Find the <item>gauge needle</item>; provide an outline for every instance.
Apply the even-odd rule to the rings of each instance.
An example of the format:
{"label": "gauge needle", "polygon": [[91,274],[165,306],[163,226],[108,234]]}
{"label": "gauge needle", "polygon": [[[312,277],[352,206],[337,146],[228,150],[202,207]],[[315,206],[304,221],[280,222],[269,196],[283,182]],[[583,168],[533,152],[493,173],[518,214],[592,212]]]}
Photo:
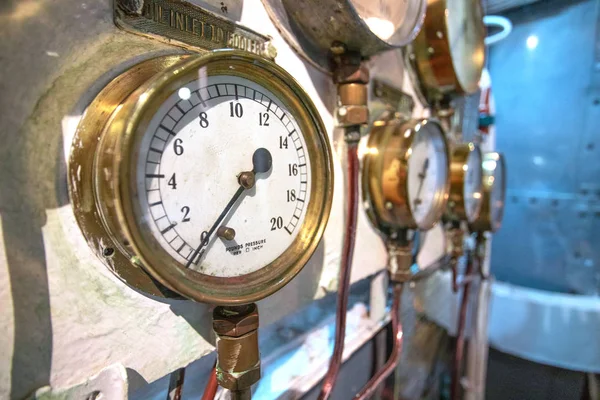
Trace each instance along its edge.
{"label": "gauge needle", "polygon": [[421,172],[418,175],[420,182],[414,201],[415,205],[416,209],[421,202],[421,201],[419,197],[423,186],[427,171],[429,163],[429,159],[427,158],[426,158]]}
{"label": "gauge needle", "polygon": [[244,192],[246,190],[254,187],[256,177],[254,176],[259,173],[266,173],[272,168],[272,157],[270,152],[264,148],[259,148],[254,153],[252,158],[253,166],[253,171],[244,171],[238,175],[238,179],[239,187],[231,199],[227,204],[215,222],[203,237],[200,243],[186,264],[186,268],[189,268],[192,263],[196,258],[201,259],[197,256],[203,248],[207,246],[212,236],[234,205]]}

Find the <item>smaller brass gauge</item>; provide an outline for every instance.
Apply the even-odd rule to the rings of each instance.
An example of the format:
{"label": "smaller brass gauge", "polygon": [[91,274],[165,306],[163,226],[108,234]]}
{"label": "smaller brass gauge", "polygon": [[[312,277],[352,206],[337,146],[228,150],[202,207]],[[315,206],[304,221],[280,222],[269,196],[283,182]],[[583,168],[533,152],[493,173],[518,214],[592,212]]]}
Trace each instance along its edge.
{"label": "smaller brass gauge", "polygon": [[433,227],[440,219],[445,209],[449,193],[449,161],[447,144],[441,126],[434,120],[423,120],[394,119],[386,121],[376,121],[369,135],[368,147],[363,162],[363,191],[367,204],[367,213],[374,226],[385,236],[390,236],[393,232],[403,229],[416,229],[427,230]]}
{"label": "smaller brass gauge", "polygon": [[482,163],[483,170],[481,211],[477,219],[471,222],[469,227],[472,232],[496,232],[501,226],[505,203],[506,181],[506,168],[504,158],[501,153],[493,152],[489,153],[484,153]]}
{"label": "smaller brass gauge", "polygon": [[451,151],[450,176],[450,194],[446,216],[451,220],[472,222],[476,220],[480,213],[482,201],[483,182],[482,177],[483,177],[482,154],[478,146],[472,143],[456,145]]}
{"label": "smaller brass gauge", "polygon": [[478,83],[485,63],[485,46],[484,41],[486,34],[483,18],[483,12],[481,0],[428,0],[425,22],[423,28],[412,44],[406,49],[405,56],[414,85],[422,101],[432,106],[437,103],[449,101],[449,97],[473,93],[478,89]]}
{"label": "smaller brass gauge", "polygon": [[[87,240],[117,275],[133,286],[153,294],[160,291],[159,283],[170,290],[193,300],[222,305],[247,304],[266,297],[283,286],[301,270],[317,246],[328,219],[332,196],[332,157],[324,126],[312,102],[291,76],[273,62],[246,52],[225,50],[181,58],[163,57],[141,63],[117,78],[102,91],[86,112],[75,138],[69,166],[70,191],[77,219]],[[148,281],[157,283],[150,290]]]}

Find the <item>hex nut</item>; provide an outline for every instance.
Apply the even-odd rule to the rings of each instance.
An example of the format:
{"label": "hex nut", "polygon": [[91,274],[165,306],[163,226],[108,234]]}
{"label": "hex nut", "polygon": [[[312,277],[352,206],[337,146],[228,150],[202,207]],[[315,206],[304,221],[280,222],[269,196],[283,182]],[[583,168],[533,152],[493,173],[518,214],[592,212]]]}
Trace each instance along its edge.
{"label": "hex nut", "polygon": [[220,386],[230,390],[241,390],[249,388],[255,383],[259,381],[261,377],[261,370],[260,361],[252,368],[242,372],[232,373],[224,371],[217,367],[216,372],[218,382]]}
{"label": "hex nut", "polygon": [[336,117],[338,126],[343,127],[355,125],[362,125],[368,123],[369,111],[367,106],[342,106],[337,108]]}
{"label": "hex nut", "polygon": [[213,312],[213,328],[216,334],[221,336],[240,337],[259,328],[259,319],[258,310],[255,304],[252,304],[247,312],[241,313],[237,315],[233,314],[227,314],[223,307],[216,307]]}

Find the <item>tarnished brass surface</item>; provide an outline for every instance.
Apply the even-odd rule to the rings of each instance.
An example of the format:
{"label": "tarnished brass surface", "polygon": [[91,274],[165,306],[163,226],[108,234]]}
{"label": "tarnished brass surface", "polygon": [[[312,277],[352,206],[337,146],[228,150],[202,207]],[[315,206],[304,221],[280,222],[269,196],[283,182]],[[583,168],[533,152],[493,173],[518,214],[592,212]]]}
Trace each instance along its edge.
{"label": "tarnished brass surface", "polygon": [[400,244],[390,240],[387,244],[388,256],[388,263],[387,267],[389,272],[389,277],[391,282],[401,283],[409,281],[412,277],[411,267],[412,265],[412,241],[407,242],[404,244]]}
{"label": "tarnished brass surface", "polygon": [[225,48],[230,48],[247,51],[273,60],[278,52],[270,42],[271,38],[239,25],[232,21],[223,18],[188,2],[177,0],[114,0],[114,17],[116,25],[130,32],[144,36],[148,36],[165,42],[193,49],[211,50]]}
{"label": "tarnished brass surface", "polygon": [[229,307],[216,307],[213,313],[213,327],[217,337],[217,362],[216,369],[217,379],[220,385],[228,389],[242,392],[248,389],[260,379],[260,356],[258,342],[258,336],[259,318],[256,303],[246,305]]}
{"label": "tarnished brass surface", "polygon": [[98,257],[103,260],[115,275],[130,285],[149,294],[162,297],[179,297],[156,281],[137,264],[132,262],[130,254],[106,230],[99,210],[102,202],[95,196],[93,184],[94,162],[94,155],[97,151],[99,137],[117,107],[139,86],[158,73],[183,60],[185,56],[180,55],[155,58],[142,62],[123,73],[108,84],[98,95],[87,109],[77,129],[71,149],[68,167],[69,192],[77,222],[91,248]]}
{"label": "tarnished brass surface", "polygon": [[[411,148],[415,133],[426,124],[434,124],[441,130],[440,124],[433,120],[390,119],[383,121],[376,121],[371,130],[366,152],[363,159],[363,172],[362,179],[363,195],[367,203],[367,214],[371,222],[384,236],[389,237],[391,233],[401,229],[417,229],[408,200],[408,161],[412,152]],[[433,227],[440,218],[445,208],[448,195],[448,184],[442,191],[430,194],[435,197],[436,206],[439,210],[439,215],[420,228],[425,230]]]}
{"label": "tarnished brass surface", "polygon": [[[106,112],[103,119],[85,118],[86,126],[90,126],[88,145],[81,148],[81,157],[96,153],[95,161],[88,160],[89,174],[93,176],[94,184],[86,188],[100,210],[96,225],[98,231],[82,230],[89,243],[104,243],[106,238],[114,246],[112,256],[129,262],[123,263],[123,270],[144,269],[166,287],[184,296],[198,301],[216,304],[247,304],[265,297],[278,290],[292,279],[304,266],[318,245],[328,219],[333,195],[333,168],[331,151],[324,126],[315,107],[296,81],[281,68],[269,60],[242,51],[223,50],[199,56],[191,56],[149,79],[134,91],[129,87],[129,92],[114,100],[108,109],[101,109],[106,102],[98,101],[99,112]],[[187,269],[163,250],[151,233],[148,225],[143,220],[137,199],[137,189],[133,178],[138,155],[135,150],[143,135],[145,127],[161,104],[178,87],[196,79],[198,68],[204,68],[208,75],[225,74],[243,77],[254,81],[275,93],[294,115],[306,140],[306,146],[311,162],[312,183],[310,201],[307,206],[306,217],[297,237],[287,250],[271,263],[260,270],[243,276],[227,278],[211,276]],[[128,272],[122,272],[120,276],[129,283]],[[77,168],[71,165],[72,176],[77,176]],[[101,136],[99,145],[89,144]]]}
{"label": "tarnished brass surface", "polygon": [[224,307],[218,306],[213,311],[213,328],[216,334],[220,336],[239,337],[259,328],[259,316],[256,304],[252,303],[253,304],[241,306],[237,309],[233,309],[230,307]]}
{"label": "tarnished brass surface", "polygon": [[[445,218],[456,221],[467,221],[468,217],[465,211],[464,186],[467,171],[466,168],[468,156],[472,152],[480,152],[480,148],[472,143],[456,145],[451,151],[450,170],[450,189]],[[473,220],[477,217],[481,209],[481,201],[474,218],[470,218]],[[483,182],[481,182],[479,191],[481,194]]]}
{"label": "tarnished brass surface", "polygon": [[[485,49],[484,40],[486,33],[483,21],[483,12],[480,0],[428,0],[427,11],[423,27],[411,45],[406,48],[405,55],[405,60],[415,88],[422,100],[432,106],[447,102],[451,96],[473,93],[478,89],[478,84],[485,62]],[[460,38],[450,38],[449,23],[450,18],[462,20]],[[451,14],[448,5],[452,1],[461,4],[463,12]],[[467,54],[460,54],[460,46],[464,46],[468,50],[472,50]]]}
{"label": "tarnished brass surface", "polygon": [[[502,154],[494,152],[484,153],[482,158],[483,162],[483,174],[482,178],[483,182],[482,191],[482,203],[479,216],[476,220],[469,224],[469,228],[471,232],[496,232],[501,226],[503,214],[506,188],[506,168],[504,158]],[[491,214],[492,209],[491,192],[499,184],[502,195],[502,201],[500,213],[494,221]],[[501,167],[503,176],[499,183],[494,179],[495,171]]]}
{"label": "tarnished brass surface", "polygon": [[368,88],[366,84],[362,83],[347,83],[338,85],[338,92],[340,104],[345,105],[367,105],[368,92]]}

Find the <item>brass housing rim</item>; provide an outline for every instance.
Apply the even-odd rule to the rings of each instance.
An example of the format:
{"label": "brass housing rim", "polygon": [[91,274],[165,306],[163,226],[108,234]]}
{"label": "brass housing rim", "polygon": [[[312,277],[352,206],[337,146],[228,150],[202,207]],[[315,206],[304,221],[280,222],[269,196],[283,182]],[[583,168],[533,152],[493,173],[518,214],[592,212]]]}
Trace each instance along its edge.
{"label": "brass housing rim", "polygon": [[[363,195],[365,199],[367,214],[373,226],[385,236],[390,237],[394,232],[404,229],[416,229],[427,230],[432,228],[441,218],[445,210],[450,188],[448,176],[446,178],[446,184],[443,189],[434,194],[436,211],[428,221],[420,226],[415,222],[408,199],[408,165],[412,150],[412,145],[415,135],[421,127],[427,124],[435,124],[443,137],[447,163],[449,162],[448,146],[441,125],[436,120],[392,119],[374,123],[370,132],[366,152],[363,159],[363,175],[362,179]],[[445,171],[449,174],[449,163]]]}
{"label": "brass housing rim", "polygon": [[[105,128],[96,157],[95,189],[104,224],[120,252],[125,253],[135,268],[141,267],[168,288],[190,299],[213,304],[231,305],[255,302],[275,292],[291,280],[304,266],[318,245],[329,217],[333,193],[333,167],[331,151],[324,126],[315,107],[299,85],[288,73],[271,61],[249,53],[233,50],[219,50],[204,55],[192,56],[156,75],[143,84],[119,105]],[[295,240],[276,260],[258,271],[237,277],[215,277],[187,269],[163,250],[146,223],[142,222],[136,184],[137,148],[154,113],[175,90],[196,79],[198,68],[204,68],[208,75],[229,75],[242,77],[258,83],[276,95],[294,116],[305,138],[312,172],[311,199],[307,206],[306,217]]]}
{"label": "brass housing rim", "polygon": [[181,297],[155,280],[142,269],[131,263],[127,255],[115,249],[117,245],[105,227],[98,209],[93,182],[94,154],[96,154],[100,135],[116,109],[134,90],[156,74],[183,60],[187,56],[181,55],[173,55],[155,58],[141,62],[122,73],[102,89],[86,110],[79,124],[72,143],[68,165],[68,184],[70,198],[78,225],[92,250],[109,268],[119,279],[136,289],[157,297]]}
{"label": "brass housing rim", "polygon": [[[449,0],[428,0],[427,10],[423,27],[413,42],[404,50],[405,62],[412,82],[421,101],[432,106],[440,102],[446,102],[453,96],[474,93],[478,88],[478,79],[467,86],[462,86],[455,69],[449,40],[447,4]],[[482,32],[477,41],[477,48],[484,56],[479,60],[472,61],[476,64],[478,78],[480,77],[485,64],[485,27],[483,20],[483,10],[479,0],[460,0],[472,2],[470,6],[479,8],[479,14],[482,16],[480,26],[474,27]]]}
{"label": "brass housing rim", "polygon": [[[501,226],[504,210],[506,190],[506,167],[504,158],[501,153],[493,152],[483,153],[482,162],[483,169],[482,182],[482,204],[480,213],[478,218],[469,225],[470,232],[495,232],[499,230]],[[493,189],[497,187],[499,183],[502,196],[502,206],[498,219],[494,221],[491,216],[492,204],[491,194]],[[496,182],[495,174],[498,169],[502,169],[502,178],[500,183]]]}
{"label": "brass housing rim", "polygon": [[[481,211],[483,201],[479,201],[474,215],[470,219],[465,210],[464,184],[467,171],[464,167],[467,163],[469,155],[473,152],[479,152],[481,161],[483,158],[480,148],[472,143],[456,145],[451,151],[450,170],[450,187],[447,211],[446,215],[448,219],[456,221],[465,221],[469,222],[477,220]],[[482,194],[483,181],[479,183],[478,191]],[[480,165],[481,171],[481,175],[483,178],[483,165]]]}

